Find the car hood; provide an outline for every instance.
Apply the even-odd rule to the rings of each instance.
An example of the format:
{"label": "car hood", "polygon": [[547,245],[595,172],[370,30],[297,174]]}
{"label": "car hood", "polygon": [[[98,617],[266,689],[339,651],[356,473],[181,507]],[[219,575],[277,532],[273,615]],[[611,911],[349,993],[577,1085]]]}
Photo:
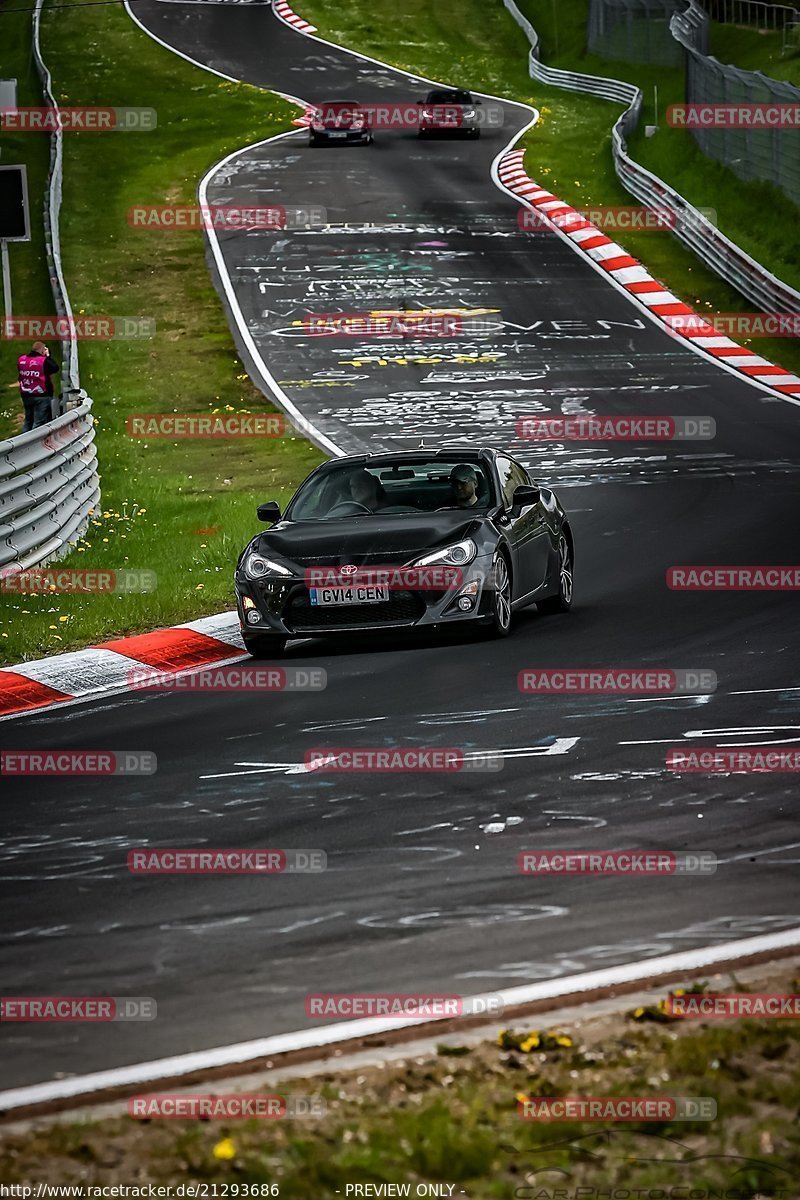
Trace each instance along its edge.
{"label": "car hood", "polygon": [[431,549],[461,540],[476,528],[483,516],[466,515],[462,509],[416,516],[409,515],[352,517],[334,521],[281,522],[258,537],[255,544],[258,552],[266,555],[275,554],[303,566],[312,565],[375,564],[383,562],[405,563]]}

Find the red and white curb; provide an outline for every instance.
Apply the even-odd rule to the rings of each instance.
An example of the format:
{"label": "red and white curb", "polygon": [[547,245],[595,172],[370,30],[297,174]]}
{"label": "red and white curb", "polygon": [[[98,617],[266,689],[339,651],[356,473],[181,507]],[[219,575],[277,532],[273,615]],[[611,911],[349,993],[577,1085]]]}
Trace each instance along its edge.
{"label": "red and white curb", "polygon": [[[670,331],[726,366],[734,369],[752,381],[770,388],[785,396],[800,396],[800,377],[760,356],[718,332],[649,273],[645,267],[570,205],[530,179],[522,165],[525,151],[510,151],[499,162],[498,177],[507,190],[524,199],[653,315],[661,320]],[[670,322],[675,317],[694,318],[686,328],[677,327]]]}
{"label": "red and white curb", "polygon": [[316,27],[307,22],[296,14],[285,0],[278,0],[273,6],[273,10],[276,15],[287,24],[294,28],[306,33],[312,33],[316,32]]}
{"label": "red and white curb", "polygon": [[236,612],[227,612],[174,627],[103,643],[77,652],[68,653],[0,669],[0,719],[83,699],[89,699],[108,692],[127,690],[133,673],[143,666],[171,674],[239,659],[245,653]]}

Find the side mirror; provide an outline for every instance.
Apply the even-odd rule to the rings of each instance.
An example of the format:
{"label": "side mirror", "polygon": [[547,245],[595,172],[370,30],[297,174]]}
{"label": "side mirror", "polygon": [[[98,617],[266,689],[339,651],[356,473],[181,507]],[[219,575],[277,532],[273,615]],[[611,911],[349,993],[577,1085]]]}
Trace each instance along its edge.
{"label": "side mirror", "polygon": [[257,516],[259,521],[272,524],[276,523],[280,520],[281,516],[280,508],[277,502],[272,501],[258,506],[257,511]]}
{"label": "side mirror", "polygon": [[540,500],[540,490],[538,486],[534,485],[520,485],[514,490],[510,512],[512,516],[518,516],[524,508],[534,505]]}
{"label": "side mirror", "polygon": [[482,105],[482,101],[479,97],[474,99],[474,104],[477,105]]}

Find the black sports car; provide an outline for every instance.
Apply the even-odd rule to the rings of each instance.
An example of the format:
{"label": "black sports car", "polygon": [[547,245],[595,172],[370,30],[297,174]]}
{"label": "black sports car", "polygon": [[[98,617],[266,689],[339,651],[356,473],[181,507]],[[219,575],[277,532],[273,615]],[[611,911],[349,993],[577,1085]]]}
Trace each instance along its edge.
{"label": "black sports car", "polygon": [[315,146],[337,141],[343,144],[371,144],[373,139],[368,114],[354,101],[331,101],[317,106],[311,122],[309,132],[309,145]]}
{"label": "black sports car", "polygon": [[534,483],[525,468],[504,452],[486,448],[475,451],[452,449],[352,456],[332,460],[318,467],[300,486],[282,516],[276,502],[260,505],[258,518],[273,527],[253,538],[238,559],[235,576],[237,605],[245,646],[257,658],[279,654],[290,637],[399,629],[441,628],[457,622],[481,625],[497,636],[509,634],[513,611],[534,602],[545,612],[566,612],[572,604],[574,547],[567,515],[553,492]]}

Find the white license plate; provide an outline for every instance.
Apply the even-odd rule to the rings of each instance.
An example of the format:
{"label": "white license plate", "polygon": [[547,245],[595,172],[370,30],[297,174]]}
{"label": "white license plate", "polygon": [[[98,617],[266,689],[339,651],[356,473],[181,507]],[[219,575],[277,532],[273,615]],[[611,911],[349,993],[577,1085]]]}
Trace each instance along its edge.
{"label": "white license plate", "polygon": [[347,138],[347,132],[331,132],[328,136],[332,138]]}
{"label": "white license plate", "polygon": [[309,589],[311,606],[320,606],[351,605],[377,603],[389,601],[390,595],[390,589],[386,586],[378,586],[359,585],[350,587],[318,587]]}

